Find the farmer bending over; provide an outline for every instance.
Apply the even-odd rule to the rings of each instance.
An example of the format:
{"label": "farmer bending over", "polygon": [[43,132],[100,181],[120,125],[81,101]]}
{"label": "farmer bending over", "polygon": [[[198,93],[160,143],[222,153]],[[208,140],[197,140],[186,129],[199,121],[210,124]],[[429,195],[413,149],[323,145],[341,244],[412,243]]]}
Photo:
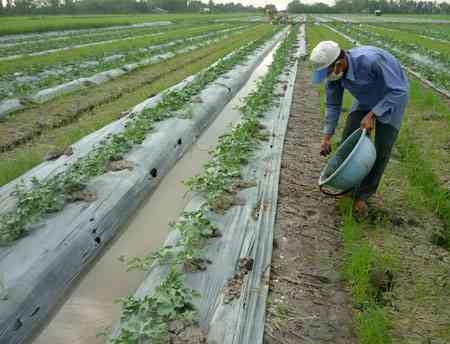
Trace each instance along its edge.
{"label": "farmer bending over", "polygon": [[331,151],[331,138],[335,131],[342,108],[344,88],[355,98],[343,132],[342,141],[360,127],[369,131],[375,128],[375,144],[377,155],[375,163],[371,171],[354,193],[355,200],[354,207],[355,211],[367,211],[367,199],[375,193],[390,157],[392,147],[397,137],[407,102],[409,86],[407,77],[399,62],[388,52],[372,46],[361,46],[345,51],[340,48],[338,44],[332,41],[322,41],[311,51],[310,60],[315,69],[313,76],[313,83],[318,84],[326,79],[326,117],[324,131],[324,137],[321,143],[321,154],[327,156]]}

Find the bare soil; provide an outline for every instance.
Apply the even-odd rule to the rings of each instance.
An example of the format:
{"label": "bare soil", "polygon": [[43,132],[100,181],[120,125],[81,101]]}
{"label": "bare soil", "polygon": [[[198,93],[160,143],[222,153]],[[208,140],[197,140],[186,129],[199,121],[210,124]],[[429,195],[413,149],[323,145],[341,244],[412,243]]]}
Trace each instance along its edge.
{"label": "bare soil", "polygon": [[338,272],[340,268],[341,258],[339,253],[341,245],[339,227],[340,219],[336,209],[335,200],[323,197],[317,187],[318,174],[325,161],[319,157],[319,148],[322,128],[318,92],[310,83],[310,74],[302,63],[299,68],[294,92],[294,96],[283,153],[274,246],[271,269],[270,293],[266,317],[265,337],[264,342],[268,344],[331,343],[337,344],[341,343],[350,344],[355,342],[350,295]]}

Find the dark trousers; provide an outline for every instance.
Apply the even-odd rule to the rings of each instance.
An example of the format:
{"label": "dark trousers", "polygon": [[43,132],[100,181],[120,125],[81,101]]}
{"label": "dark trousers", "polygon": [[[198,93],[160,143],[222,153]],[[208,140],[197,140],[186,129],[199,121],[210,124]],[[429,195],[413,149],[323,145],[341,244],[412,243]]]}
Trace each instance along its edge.
{"label": "dark trousers", "polygon": [[[394,143],[398,135],[398,130],[394,127],[388,124],[384,124],[376,120],[375,123],[375,145],[377,156],[373,168],[354,193],[354,198],[366,200],[374,194],[378,187],[385,169],[389,160]],[[348,115],[343,133],[342,140],[343,141],[351,134],[360,127],[360,123],[363,118],[369,111],[354,111]]]}

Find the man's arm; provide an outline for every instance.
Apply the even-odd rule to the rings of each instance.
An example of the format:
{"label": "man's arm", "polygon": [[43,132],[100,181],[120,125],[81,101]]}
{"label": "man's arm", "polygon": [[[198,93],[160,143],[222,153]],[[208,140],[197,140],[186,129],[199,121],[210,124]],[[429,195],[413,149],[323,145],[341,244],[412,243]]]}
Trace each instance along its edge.
{"label": "man's arm", "polygon": [[379,59],[372,64],[372,71],[375,75],[375,76],[383,79],[389,91],[372,109],[373,114],[378,117],[382,116],[386,114],[392,113],[399,104],[406,104],[408,97],[408,83],[402,77],[395,73],[392,67],[382,59]]}
{"label": "man's arm", "polygon": [[342,84],[340,80],[336,81],[326,83],[326,112],[325,123],[323,132],[326,136],[330,137],[334,134],[342,109],[343,94],[344,90]]}
{"label": "man's arm", "polygon": [[325,156],[331,153],[331,138],[335,131],[342,109],[343,89],[341,81],[328,82],[326,86],[326,112],[324,130],[324,137],[321,143],[320,154]]}

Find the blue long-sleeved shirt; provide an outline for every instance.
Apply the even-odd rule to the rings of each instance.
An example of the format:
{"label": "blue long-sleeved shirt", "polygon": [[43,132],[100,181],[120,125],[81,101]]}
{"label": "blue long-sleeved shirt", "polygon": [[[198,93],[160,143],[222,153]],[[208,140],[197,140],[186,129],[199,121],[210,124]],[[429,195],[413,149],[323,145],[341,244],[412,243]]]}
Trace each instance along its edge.
{"label": "blue long-sleeved shirt", "polygon": [[389,53],[381,49],[370,46],[361,46],[347,50],[348,69],[344,77],[337,81],[327,82],[326,89],[326,115],[324,133],[331,136],[334,132],[342,109],[342,102],[344,89],[348,90],[353,96],[354,100],[351,111],[360,110],[368,112],[372,111],[380,122],[390,124],[399,130],[408,99],[409,87],[408,79],[399,62]]}

